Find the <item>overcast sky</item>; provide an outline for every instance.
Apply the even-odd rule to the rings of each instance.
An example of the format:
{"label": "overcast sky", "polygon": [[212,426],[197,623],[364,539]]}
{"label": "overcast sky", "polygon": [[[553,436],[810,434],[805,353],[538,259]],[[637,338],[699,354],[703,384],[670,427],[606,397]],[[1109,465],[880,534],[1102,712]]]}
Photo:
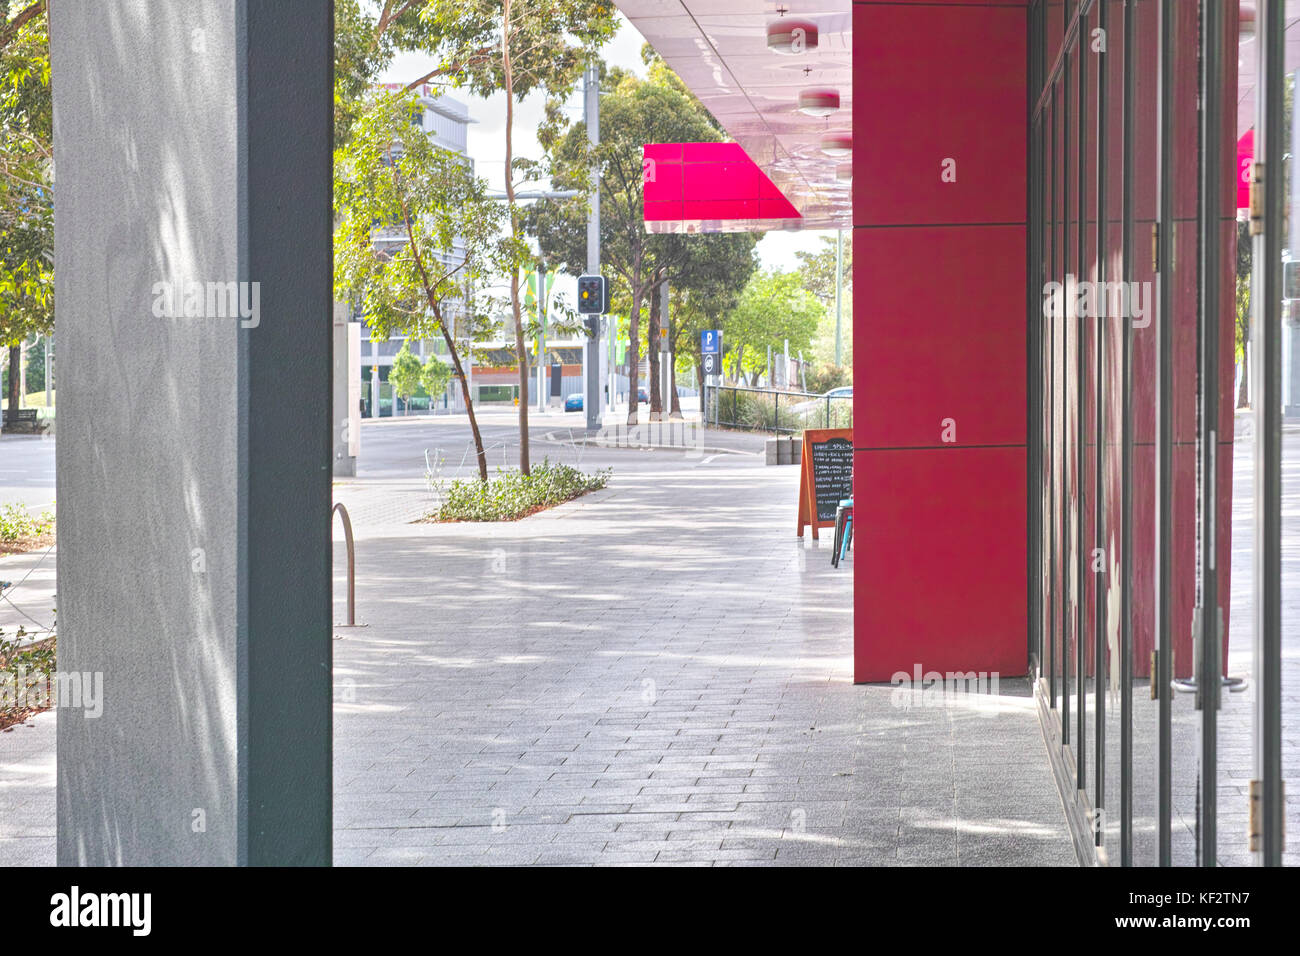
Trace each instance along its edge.
{"label": "overcast sky", "polygon": [[[493,189],[504,190],[505,97],[501,94],[486,98],[476,97],[463,90],[447,90],[448,95],[468,105],[473,122],[468,131],[468,150],[479,174],[485,177]],[[787,271],[797,267],[796,250],[817,248],[820,236],[834,234],[820,231],[772,232],[761,240],[757,248],[761,263],[766,268]],[[543,96],[537,95],[518,105],[515,111],[513,143],[516,156],[541,159],[542,152],[534,133],[542,118]],[[605,60],[646,75],[639,52],[645,40],[632,24],[619,14],[620,28],[616,36],[603,50]],[[399,55],[383,78],[384,82],[407,83],[429,71],[433,64],[428,58],[415,55]],[[570,114],[573,119],[581,119],[582,98],[579,90],[571,99]]]}

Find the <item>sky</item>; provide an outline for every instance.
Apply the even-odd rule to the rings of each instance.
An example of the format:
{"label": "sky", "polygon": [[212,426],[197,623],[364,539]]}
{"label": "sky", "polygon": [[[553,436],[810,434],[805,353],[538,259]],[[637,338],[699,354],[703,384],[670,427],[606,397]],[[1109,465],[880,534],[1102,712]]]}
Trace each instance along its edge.
{"label": "sky", "polygon": [[[468,131],[468,151],[475,163],[476,170],[494,190],[504,190],[505,98],[502,93],[484,99],[462,90],[447,90],[447,95],[467,105],[473,122]],[[767,269],[790,271],[798,267],[797,250],[815,251],[820,245],[820,237],[835,233],[812,230],[771,232],[758,243],[757,250],[761,265]],[[513,143],[516,156],[540,159],[543,153],[534,133],[542,118],[544,95],[538,94],[517,105],[515,112]],[[603,51],[606,62],[619,64],[644,76],[646,72],[640,54],[644,39],[632,24],[619,14],[620,29]],[[426,57],[404,54],[397,57],[382,78],[383,82],[406,83],[427,73],[434,64]],[[581,119],[582,99],[580,88],[571,98],[569,110],[572,118]]]}

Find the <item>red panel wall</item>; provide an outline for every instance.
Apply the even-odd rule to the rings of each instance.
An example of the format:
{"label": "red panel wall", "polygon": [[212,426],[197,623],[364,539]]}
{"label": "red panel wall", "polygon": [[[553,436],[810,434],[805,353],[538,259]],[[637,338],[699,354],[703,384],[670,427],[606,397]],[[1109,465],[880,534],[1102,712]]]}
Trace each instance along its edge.
{"label": "red panel wall", "polygon": [[[1026,122],[1026,10],[1003,4],[857,2],[854,6],[854,83],[855,631],[855,681],[887,681],[898,672],[986,671],[1008,676],[1025,673],[1027,637],[1025,262]],[[944,181],[945,160],[955,161],[955,181]],[[952,419],[956,434],[943,435],[944,419]]]}

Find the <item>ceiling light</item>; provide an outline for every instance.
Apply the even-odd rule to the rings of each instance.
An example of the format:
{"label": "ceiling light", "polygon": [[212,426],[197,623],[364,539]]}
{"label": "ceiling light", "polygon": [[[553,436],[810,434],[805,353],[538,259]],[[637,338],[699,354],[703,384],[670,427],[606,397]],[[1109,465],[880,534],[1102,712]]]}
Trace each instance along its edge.
{"label": "ceiling light", "polygon": [[825,117],[837,111],[840,105],[840,97],[838,91],[826,89],[815,89],[801,91],[798,98],[798,110],[807,115],[817,117]]}
{"label": "ceiling light", "polygon": [[786,55],[793,55],[815,50],[818,45],[818,27],[810,21],[797,19],[783,19],[767,25],[767,43],[769,50]]}
{"label": "ceiling light", "polygon": [[834,133],[821,137],[820,148],[825,155],[835,158],[849,158],[852,154],[852,135],[847,133]]}

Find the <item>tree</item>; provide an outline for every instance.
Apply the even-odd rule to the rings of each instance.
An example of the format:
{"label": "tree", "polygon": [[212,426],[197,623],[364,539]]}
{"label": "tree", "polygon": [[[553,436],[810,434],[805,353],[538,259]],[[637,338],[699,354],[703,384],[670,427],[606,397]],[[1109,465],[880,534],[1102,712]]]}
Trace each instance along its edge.
{"label": "tree", "polygon": [[433,400],[443,395],[453,375],[451,367],[437,356],[428,356],[421,372],[420,381],[425,390]]}
{"label": "tree", "polygon": [[792,351],[808,349],[825,310],[821,303],[803,287],[801,277],[796,273],[759,271],[748,282],[735,308],[724,323],[724,346],[731,355],[734,380],[744,382],[746,373],[752,376],[752,384],[756,384],[760,375],[768,371],[767,356],[769,347],[775,352],[782,352],[787,341]]}
{"label": "tree", "polygon": [[[54,318],[53,275],[52,114],[46,6],[44,1],[25,5],[11,16],[8,3],[0,4],[0,130],[5,146],[0,155],[0,344],[9,349],[9,367],[15,371],[21,362],[21,343],[31,335],[52,331]],[[7,381],[10,415],[19,407],[19,374],[10,374]]]}
{"label": "tree", "polygon": [[389,374],[388,380],[396,395],[401,397],[406,407],[406,413],[409,414],[410,399],[420,388],[423,370],[420,360],[409,350],[409,341],[404,341],[401,348],[394,358]]}
{"label": "tree", "polygon": [[[641,305],[649,299],[652,415],[663,409],[656,371],[659,356],[654,345],[660,318],[656,291],[667,280],[671,291],[684,291],[706,274],[711,280],[732,281],[738,290],[753,269],[752,252],[756,237],[743,233],[690,236],[646,233],[643,214],[643,145],[647,143],[718,141],[722,139],[716,123],[662,63],[652,63],[651,77],[646,81],[616,66],[603,79],[599,146],[594,152],[588,144],[585,123],[566,123],[557,108],[548,111],[553,121],[539,135],[548,153],[552,181],[560,188],[578,190],[583,194],[572,200],[543,200],[530,209],[529,228],[537,236],[544,253],[574,275],[585,271],[589,170],[594,161],[600,182],[602,264],[612,282],[615,300],[628,305],[630,393],[636,395],[640,350]],[[638,402],[630,401],[628,424],[638,423]]]}
{"label": "tree", "polygon": [[596,50],[617,30],[613,5],[604,0],[427,0],[420,13],[424,49],[436,56],[437,66],[416,83],[439,76],[485,97],[500,90],[505,93],[505,186],[510,235],[507,261],[521,400],[518,407],[520,435],[520,467],[523,474],[530,472],[528,421],[529,362],[526,348],[520,277],[531,257],[524,236],[522,211],[516,199],[516,174],[528,180],[539,171],[539,162],[515,157],[513,139],[515,104],[538,90],[563,99],[571,93]]}
{"label": "tree", "polygon": [[[409,123],[415,97],[382,93],[355,121],[349,142],[335,156],[334,199],[338,228],[335,238],[335,297],[359,302],[372,329],[385,337],[396,331],[419,338],[438,333],[446,343],[454,372],[460,383],[476,450],[480,479],[488,481],[487,460],[460,354],[475,337],[474,299],[466,290],[499,268],[503,254],[497,237],[501,222],[500,207],[489,198],[485,182],[476,176],[462,157],[434,146],[425,133]],[[400,227],[406,242],[389,252],[377,249],[372,237],[375,223]],[[465,305],[463,321],[456,323],[456,309]]]}
{"label": "tree", "polygon": [[[700,350],[700,332],[709,329],[723,329],[725,316],[735,308],[742,292],[758,267],[754,252],[758,237],[749,232],[671,237],[681,244],[684,256],[678,260],[680,267],[670,284],[669,336],[673,377],[675,382],[678,355],[684,348],[691,357],[701,396],[704,388],[702,357]],[[671,413],[680,414],[680,407],[675,388],[671,397]]]}
{"label": "tree", "polygon": [[[815,252],[801,251],[794,253],[800,261],[798,270],[805,288],[824,303],[826,312],[812,343],[812,355],[817,362],[829,367],[820,371],[819,377],[827,376],[837,380],[847,373],[837,368],[835,358],[836,236],[821,236],[821,244]],[[841,341],[842,363],[852,369],[852,230],[843,230],[843,293],[840,305],[842,318]]]}

